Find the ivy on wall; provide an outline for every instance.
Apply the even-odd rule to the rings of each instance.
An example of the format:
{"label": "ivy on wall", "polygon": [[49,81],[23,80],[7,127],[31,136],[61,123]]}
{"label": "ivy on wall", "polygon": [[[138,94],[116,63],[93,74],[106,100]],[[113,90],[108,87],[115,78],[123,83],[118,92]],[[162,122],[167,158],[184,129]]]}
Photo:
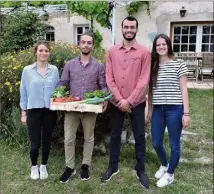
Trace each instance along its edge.
{"label": "ivy on wall", "polygon": [[109,19],[111,16],[111,15],[109,11],[109,6],[108,2],[90,2],[84,1],[86,2],[67,2],[68,8],[71,12],[76,13],[79,15],[81,15],[87,19],[91,21],[91,28],[90,30],[93,34],[96,46],[100,46],[101,43],[103,39],[102,36],[98,30],[94,31],[94,26],[93,21],[95,20],[103,27],[111,28],[111,24],[109,20]]}
{"label": "ivy on wall", "polygon": [[147,14],[150,15],[150,2],[148,1],[134,1],[136,2],[132,2],[126,7],[126,11],[127,11],[129,15],[133,15],[133,14],[138,12],[139,8],[144,5],[146,5],[147,9]]}
{"label": "ivy on wall", "polygon": [[90,2],[86,1],[82,2],[73,2],[69,1],[71,2],[67,2],[68,8],[71,12],[76,13],[79,15],[81,15],[87,19],[90,20],[93,18],[94,21],[94,19],[103,27],[108,27],[109,24],[107,20],[108,20],[107,16],[109,7],[108,4],[108,2]]}

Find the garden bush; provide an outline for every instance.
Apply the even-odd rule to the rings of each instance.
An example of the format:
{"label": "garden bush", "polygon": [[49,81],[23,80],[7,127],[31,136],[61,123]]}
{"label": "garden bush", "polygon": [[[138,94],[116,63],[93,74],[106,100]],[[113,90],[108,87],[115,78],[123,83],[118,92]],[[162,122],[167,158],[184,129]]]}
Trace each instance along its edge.
{"label": "garden bush", "polygon": [[0,54],[8,52],[17,51],[21,49],[26,48],[33,45],[39,39],[44,38],[45,33],[47,30],[47,26],[43,23],[41,21],[37,15],[36,14],[29,11],[27,12],[14,11],[13,14],[9,14],[5,15],[2,19],[1,25],[2,33],[0,48]]}
{"label": "garden bush", "polygon": [[20,109],[14,106],[11,109],[2,111],[1,124],[0,123],[1,131],[1,139],[5,141],[10,145],[19,145],[20,147],[25,146],[28,144],[27,134],[27,130],[26,126],[21,123],[20,120],[21,118]]}

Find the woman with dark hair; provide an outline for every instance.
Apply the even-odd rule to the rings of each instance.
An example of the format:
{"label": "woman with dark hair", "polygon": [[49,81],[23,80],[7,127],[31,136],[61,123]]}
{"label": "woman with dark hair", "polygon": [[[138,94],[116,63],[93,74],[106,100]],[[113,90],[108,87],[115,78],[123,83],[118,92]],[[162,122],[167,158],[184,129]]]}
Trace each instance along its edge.
{"label": "woman with dark hair", "polygon": [[[148,114],[147,116],[148,122],[151,118],[151,126],[152,144],[160,160],[161,164],[160,168],[155,174],[155,178],[160,179],[156,182],[158,187],[162,187],[166,186],[170,184],[174,181],[174,171],[178,164],[180,157],[180,149],[181,151],[180,141],[182,129],[188,127],[190,122],[189,109],[188,95],[187,86],[187,69],[185,63],[173,60],[173,53],[171,41],[168,36],[164,34],[160,34],[155,37],[153,44],[152,52],[151,69],[151,75],[148,99]],[[166,152],[163,143],[164,133],[167,126],[168,132],[171,151],[170,155],[169,162],[167,161]]]}
{"label": "woman with dark hair", "polygon": [[[56,120],[56,111],[49,110],[49,107],[51,94],[57,85],[59,80],[59,75],[57,67],[53,65],[48,64],[48,60],[50,53],[50,47],[48,42],[44,41],[40,41],[35,45],[34,49],[34,53],[37,61],[33,64],[25,66],[22,73],[20,88],[20,106],[22,110],[21,122],[27,125],[30,142],[31,173],[31,179],[44,179],[48,178],[48,175],[46,166],[50,150],[50,143]],[[40,168],[38,168],[37,162],[39,153],[39,149],[42,141],[42,155]]]}

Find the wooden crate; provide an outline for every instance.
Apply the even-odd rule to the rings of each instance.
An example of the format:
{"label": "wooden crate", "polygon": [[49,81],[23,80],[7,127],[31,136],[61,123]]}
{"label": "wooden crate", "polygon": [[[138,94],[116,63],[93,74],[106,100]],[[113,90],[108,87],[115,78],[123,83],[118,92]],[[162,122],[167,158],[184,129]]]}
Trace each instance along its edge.
{"label": "wooden crate", "polygon": [[53,102],[53,99],[51,99],[50,102],[50,109],[53,110],[71,111],[85,112],[89,112],[102,113],[103,109],[103,103],[97,104],[98,105],[90,104],[85,104],[80,102],[82,101],[71,102],[67,102],[63,103],[59,102]]}

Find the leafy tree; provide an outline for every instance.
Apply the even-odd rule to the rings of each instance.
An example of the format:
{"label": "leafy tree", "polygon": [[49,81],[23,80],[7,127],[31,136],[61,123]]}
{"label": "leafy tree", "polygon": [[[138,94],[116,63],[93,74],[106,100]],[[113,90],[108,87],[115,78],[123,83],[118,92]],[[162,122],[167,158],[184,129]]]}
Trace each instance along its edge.
{"label": "leafy tree", "polygon": [[138,12],[139,8],[144,5],[148,6],[147,7],[147,14],[150,15],[150,2],[148,1],[134,1],[136,2],[132,2],[126,7],[126,11],[127,11],[129,15],[131,15],[137,12]]}
{"label": "leafy tree", "polygon": [[98,30],[92,32],[93,34],[93,35],[95,42],[95,47],[101,47],[101,43],[103,39],[102,36]]}
{"label": "leafy tree", "polygon": [[91,21],[91,27],[90,31],[93,33],[95,41],[95,46],[98,47],[99,47],[102,41],[102,36],[99,32],[98,30],[94,31],[94,26],[93,21],[95,20],[103,27],[111,28],[111,24],[109,20],[109,19],[111,15],[111,9],[110,11],[108,2],[89,2],[85,1],[83,2],[67,2],[68,8],[71,12],[76,13],[79,15],[81,15],[87,19]]}
{"label": "leafy tree", "polygon": [[3,26],[3,30],[1,44],[1,53],[3,53],[13,51],[17,51],[17,50],[25,48],[32,45],[39,39],[45,38],[44,37],[46,27],[45,25],[41,23],[37,15],[31,12],[17,12],[15,13],[7,16],[5,20],[5,24]]}
{"label": "leafy tree", "polygon": [[63,4],[66,2],[64,1],[29,1],[28,3],[29,5],[37,7],[42,4],[44,5],[47,4],[53,5],[58,4]]}
{"label": "leafy tree", "polygon": [[21,6],[22,4],[22,2],[18,1],[2,1],[4,2],[0,2],[0,6],[3,7],[7,7],[5,8],[10,7]]}
{"label": "leafy tree", "polygon": [[[37,7],[42,4],[52,4],[50,5],[57,4],[63,4],[66,2],[64,1],[28,1],[28,5],[30,6],[34,6]],[[23,3],[27,1],[8,1],[10,0],[1,2],[1,6],[7,8],[5,7],[9,7],[22,6]]]}
{"label": "leafy tree", "polygon": [[77,14],[81,15],[87,19],[92,21],[92,23],[94,19],[103,27],[109,27],[109,22],[107,17],[108,15],[108,8],[109,10],[108,2],[93,2],[83,1],[81,2],[67,2],[68,8],[69,9],[73,12],[77,13]]}

